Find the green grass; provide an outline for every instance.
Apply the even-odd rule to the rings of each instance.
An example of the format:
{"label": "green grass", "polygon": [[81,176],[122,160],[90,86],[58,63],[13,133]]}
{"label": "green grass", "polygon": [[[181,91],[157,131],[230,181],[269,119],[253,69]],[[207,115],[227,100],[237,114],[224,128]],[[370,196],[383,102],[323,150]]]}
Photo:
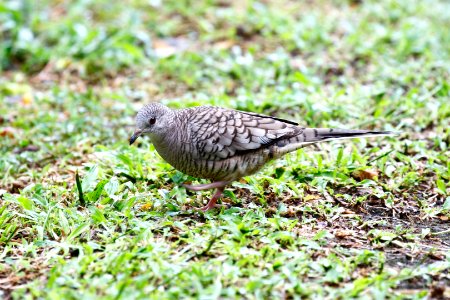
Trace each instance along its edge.
{"label": "green grass", "polygon": [[[247,1],[124,1],[21,1],[0,2],[0,203],[0,297],[8,299],[36,298],[55,299],[216,298],[407,299],[450,297],[450,72],[450,5],[445,1]],[[191,209],[205,204],[212,192],[190,193],[178,185],[185,181],[198,181],[173,169],[159,157],[148,139],[143,139],[135,146],[128,145],[137,109],[151,101],[159,101],[177,108],[208,104],[275,115],[315,127],[367,128],[402,132],[396,137],[328,143],[303,149],[271,163],[259,173],[235,183],[227,189],[223,208],[202,214]]]}

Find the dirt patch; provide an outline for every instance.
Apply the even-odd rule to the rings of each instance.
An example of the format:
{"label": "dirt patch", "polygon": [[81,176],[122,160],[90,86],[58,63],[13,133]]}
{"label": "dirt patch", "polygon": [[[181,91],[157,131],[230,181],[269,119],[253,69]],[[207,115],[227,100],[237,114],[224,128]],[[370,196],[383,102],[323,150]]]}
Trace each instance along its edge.
{"label": "dirt patch", "polygon": [[45,281],[48,275],[49,267],[42,258],[38,258],[29,261],[30,265],[25,268],[18,267],[18,268],[12,266],[5,263],[0,263],[1,268],[0,275],[0,295],[3,299],[7,300],[12,299],[12,293],[16,290],[21,288],[27,283],[34,280],[39,279]]}

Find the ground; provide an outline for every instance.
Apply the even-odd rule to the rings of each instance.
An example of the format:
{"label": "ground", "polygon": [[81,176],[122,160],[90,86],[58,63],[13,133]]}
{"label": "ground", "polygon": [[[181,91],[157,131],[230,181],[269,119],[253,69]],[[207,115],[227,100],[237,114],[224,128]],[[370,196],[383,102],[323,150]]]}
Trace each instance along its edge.
{"label": "ground", "polygon": [[[37,298],[60,299],[211,298],[413,299],[450,297],[450,273],[450,103],[450,5],[448,1],[391,1],[295,1],[285,0],[263,1],[99,1],[15,0],[0,3],[0,169],[0,297],[8,299]],[[269,164],[262,171],[227,188],[222,208],[204,213],[192,209],[204,205],[213,191],[192,193],[179,186],[184,182],[206,182],[178,172],[160,158],[148,139],[140,139],[136,145],[128,146],[137,109],[154,100],[176,108],[208,104],[262,113],[298,121],[304,126],[393,130],[398,136],[334,142],[307,147]]]}

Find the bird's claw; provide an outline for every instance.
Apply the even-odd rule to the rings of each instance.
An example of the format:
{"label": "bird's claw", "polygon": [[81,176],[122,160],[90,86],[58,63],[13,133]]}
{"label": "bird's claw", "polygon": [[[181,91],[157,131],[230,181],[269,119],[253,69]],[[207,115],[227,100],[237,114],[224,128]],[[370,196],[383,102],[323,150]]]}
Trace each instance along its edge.
{"label": "bird's claw", "polygon": [[224,208],[228,206],[224,205],[217,205],[219,204],[213,205],[208,205],[208,204],[204,206],[199,208],[194,208],[195,211],[200,211],[205,212],[211,210],[215,208]]}

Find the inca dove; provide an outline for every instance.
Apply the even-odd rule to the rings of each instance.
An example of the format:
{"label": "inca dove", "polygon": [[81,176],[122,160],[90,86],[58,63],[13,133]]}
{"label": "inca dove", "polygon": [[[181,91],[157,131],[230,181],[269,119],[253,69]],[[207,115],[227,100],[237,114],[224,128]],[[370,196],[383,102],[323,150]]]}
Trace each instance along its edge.
{"label": "inca dove", "polygon": [[305,128],[300,126],[295,122],[258,114],[208,106],[202,106],[177,110],[173,110],[159,103],[153,103],[143,107],[136,116],[136,130],[130,139],[130,145],[140,136],[145,134],[149,135],[158,153],[171,165],[182,172],[194,177],[210,179],[212,183],[193,186],[184,184],[186,188],[197,191],[214,188],[218,189],[212,198],[202,210],[208,210],[214,207],[226,185],[244,176],[250,175],[256,172],[270,160],[275,159],[309,144],[336,139],[388,135],[392,133],[384,131],[351,130],[316,128]]}

